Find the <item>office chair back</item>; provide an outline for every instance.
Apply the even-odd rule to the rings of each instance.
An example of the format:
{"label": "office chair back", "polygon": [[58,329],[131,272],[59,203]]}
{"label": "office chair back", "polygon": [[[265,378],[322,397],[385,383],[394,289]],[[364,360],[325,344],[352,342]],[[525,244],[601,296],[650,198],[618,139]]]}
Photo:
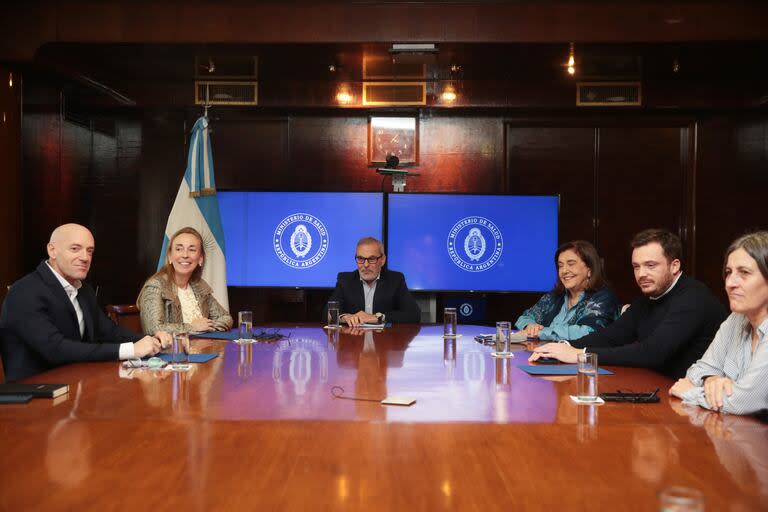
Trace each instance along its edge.
{"label": "office chair back", "polygon": [[138,333],[142,333],[142,329],[140,317],[140,312],[137,306],[135,304],[113,305],[111,304],[106,306],[106,312],[109,318],[118,325],[125,328]]}

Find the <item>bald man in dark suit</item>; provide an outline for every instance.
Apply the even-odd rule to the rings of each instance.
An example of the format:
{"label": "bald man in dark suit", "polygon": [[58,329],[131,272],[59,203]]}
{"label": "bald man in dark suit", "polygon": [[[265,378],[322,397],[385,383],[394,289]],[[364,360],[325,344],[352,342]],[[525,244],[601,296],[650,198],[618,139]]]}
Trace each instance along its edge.
{"label": "bald man in dark suit", "polygon": [[158,333],[154,336],[142,336],[115,325],[98,306],[93,288],[83,282],[89,270],[95,247],[93,236],[87,228],[76,224],[66,224],[55,229],[47,246],[48,260],[40,263],[36,270],[13,284],[9,290],[0,313],[0,347],[7,381],[15,381],[66,364],[75,362],[115,360],[154,355],[171,342],[168,333]]}

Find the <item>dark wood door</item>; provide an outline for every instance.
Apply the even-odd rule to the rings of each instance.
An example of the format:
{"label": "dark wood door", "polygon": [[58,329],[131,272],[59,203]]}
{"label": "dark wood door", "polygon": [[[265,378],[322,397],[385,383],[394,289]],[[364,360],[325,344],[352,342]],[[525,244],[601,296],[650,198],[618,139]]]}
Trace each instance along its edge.
{"label": "dark wood door", "polygon": [[688,202],[686,195],[684,163],[682,142],[687,135],[687,129],[679,127],[607,127],[599,129],[597,187],[598,249],[605,259],[608,276],[622,301],[628,301],[639,294],[631,269],[631,253],[629,243],[633,235],[643,229],[654,227],[666,228],[677,234],[683,234],[684,220]]}

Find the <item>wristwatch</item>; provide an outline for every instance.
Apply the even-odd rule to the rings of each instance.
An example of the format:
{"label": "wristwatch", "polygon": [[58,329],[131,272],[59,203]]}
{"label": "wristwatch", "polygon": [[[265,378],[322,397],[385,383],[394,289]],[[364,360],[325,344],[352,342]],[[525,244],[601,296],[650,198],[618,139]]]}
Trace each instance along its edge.
{"label": "wristwatch", "polygon": [[380,324],[384,324],[385,322],[385,314],[378,312],[380,313],[375,313],[375,315],[378,319],[378,321]]}

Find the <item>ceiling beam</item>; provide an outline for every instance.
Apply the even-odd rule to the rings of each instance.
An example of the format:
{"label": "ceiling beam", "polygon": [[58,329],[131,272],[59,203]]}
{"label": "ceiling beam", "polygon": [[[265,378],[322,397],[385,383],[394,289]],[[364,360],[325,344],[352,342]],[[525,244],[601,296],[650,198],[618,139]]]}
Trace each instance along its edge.
{"label": "ceiling beam", "polygon": [[372,42],[465,42],[469,43],[618,42],[752,41],[768,39],[768,2],[757,0],[708,1],[700,0],[675,1],[525,0],[498,2],[480,0],[401,2],[376,1],[349,3],[326,1],[249,2],[229,0],[219,2],[123,0],[28,0],[15,6],[5,3],[0,9],[0,61],[30,61],[39,47],[52,42],[114,43],[349,43]]}

